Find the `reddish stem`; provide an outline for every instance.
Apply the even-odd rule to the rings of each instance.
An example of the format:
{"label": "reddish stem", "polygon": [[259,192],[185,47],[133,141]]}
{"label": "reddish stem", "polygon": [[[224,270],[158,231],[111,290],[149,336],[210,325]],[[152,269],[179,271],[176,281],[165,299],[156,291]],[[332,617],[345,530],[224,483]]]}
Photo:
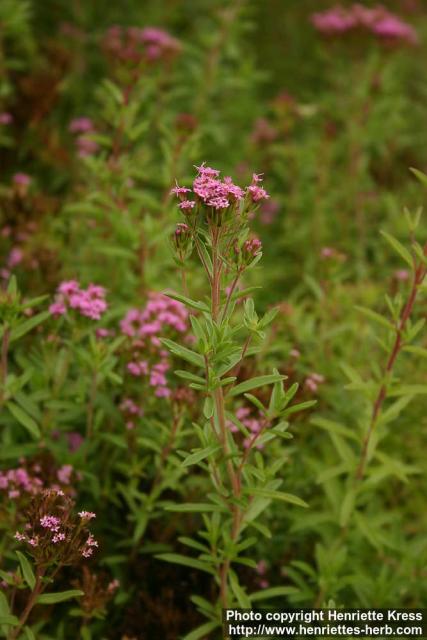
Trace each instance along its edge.
{"label": "reddish stem", "polygon": [[[403,347],[403,335],[414,306],[419,288],[423,281],[427,271],[427,269],[422,262],[415,269],[410,293],[407,301],[402,311],[398,325],[396,329],[396,335],[395,340],[384,370],[384,377],[388,377],[392,371],[398,356]],[[362,480],[365,471],[370,441],[375,428],[384,402],[387,394],[387,387],[384,381],[380,387],[374,403],[369,427],[363,442],[360,460],[356,473],[356,480]],[[427,243],[424,248],[424,255],[427,255]]]}

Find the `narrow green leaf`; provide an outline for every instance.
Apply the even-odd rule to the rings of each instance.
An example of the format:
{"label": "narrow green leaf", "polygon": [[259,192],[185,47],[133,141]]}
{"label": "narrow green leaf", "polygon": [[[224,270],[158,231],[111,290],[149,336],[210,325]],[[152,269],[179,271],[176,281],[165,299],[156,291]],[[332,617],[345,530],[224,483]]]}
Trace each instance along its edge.
{"label": "narrow green leaf", "polygon": [[36,640],[36,637],[34,633],[31,628],[32,627],[26,626],[24,628],[24,633],[27,640]]}
{"label": "narrow green leaf", "polygon": [[240,584],[236,575],[234,572],[230,572],[230,585],[233,592],[241,608],[251,608],[251,602],[249,598]]}
{"label": "narrow green leaf", "polygon": [[379,324],[392,331],[396,331],[396,327],[388,320],[378,313],[368,308],[363,307],[356,305],[355,308],[369,318]]}
{"label": "narrow green leaf", "polygon": [[28,432],[36,438],[40,438],[40,433],[39,428],[37,424],[32,417],[31,417],[26,413],[17,405],[12,402],[8,402],[6,405],[8,409],[13,416],[20,424],[26,428]]}
{"label": "narrow green leaf", "polygon": [[166,511],[181,512],[196,512],[196,513],[220,511],[220,506],[207,503],[185,503],[183,504],[173,504],[165,506],[164,508]]}
{"label": "narrow green leaf", "polygon": [[19,622],[19,621],[17,617],[13,615],[0,615],[0,625],[18,626]]}
{"label": "narrow green leaf", "polygon": [[169,291],[164,291],[163,294],[170,298],[178,301],[191,308],[201,311],[208,312],[210,308],[204,303],[199,301],[195,301],[181,294]]}
{"label": "narrow green leaf", "polygon": [[412,270],[414,266],[414,262],[410,252],[405,248],[403,244],[394,237],[385,231],[380,231],[383,236],[395,250],[409,266]]}
{"label": "narrow green leaf", "polygon": [[348,428],[341,424],[331,420],[324,418],[320,416],[316,416],[311,419],[311,423],[331,433],[341,435],[353,440],[358,441],[358,436],[352,431]]}
{"label": "narrow green leaf", "polygon": [[346,494],[343,501],[341,505],[340,514],[339,518],[341,527],[343,527],[347,525],[353,512],[355,505],[356,492],[351,488]]}
{"label": "narrow green leaf", "polygon": [[249,595],[251,602],[255,602],[272,598],[293,595],[299,591],[296,587],[290,586],[279,586],[261,590]]}
{"label": "narrow green leaf", "polygon": [[189,456],[181,463],[183,467],[186,467],[197,463],[216,452],[221,448],[220,445],[212,445],[194,453]]}
{"label": "narrow green leaf", "polygon": [[427,175],[415,168],[411,167],[410,170],[418,179],[424,186],[427,186]]}
{"label": "narrow green leaf", "polygon": [[44,311],[29,319],[19,324],[11,333],[10,342],[13,342],[23,336],[41,323],[47,319],[50,315],[49,311]]}
{"label": "narrow green leaf", "polygon": [[231,389],[228,395],[231,396],[235,396],[265,385],[273,384],[281,380],[285,380],[287,376],[283,376],[279,374],[271,374],[269,375],[259,376],[243,382],[237,385]]}
{"label": "narrow green leaf", "polygon": [[84,595],[84,592],[80,590],[68,590],[63,592],[51,593],[46,593],[38,596],[37,600],[37,604],[47,604],[47,605],[65,601],[76,597],[80,597]]}
{"label": "narrow green leaf", "polygon": [[24,554],[19,551],[16,551],[20,564],[22,572],[24,578],[31,590],[35,588],[36,580],[32,568],[28,560]]}
{"label": "narrow green leaf", "polygon": [[287,493],[278,491],[263,489],[250,489],[249,492],[256,495],[274,500],[279,500],[291,503],[292,504],[306,508],[309,506],[306,502],[297,496]]}
{"label": "narrow green leaf", "polygon": [[187,348],[182,346],[175,342],[169,339],[164,338],[160,340],[173,354],[191,363],[198,367],[204,367],[204,362],[203,357],[199,354]]}
{"label": "narrow green leaf", "polygon": [[182,555],[173,553],[165,553],[154,556],[158,559],[168,562],[190,567],[195,568],[208,573],[214,574],[213,569],[206,563],[199,560]]}
{"label": "narrow green leaf", "polygon": [[219,624],[216,622],[207,622],[198,627],[184,637],[183,640],[198,640],[207,636],[210,632],[219,627]]}

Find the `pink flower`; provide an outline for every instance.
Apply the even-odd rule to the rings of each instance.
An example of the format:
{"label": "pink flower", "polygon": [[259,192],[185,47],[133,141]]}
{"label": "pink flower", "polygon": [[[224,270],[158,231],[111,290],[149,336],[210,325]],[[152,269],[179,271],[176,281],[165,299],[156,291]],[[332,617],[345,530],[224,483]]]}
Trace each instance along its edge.
{"label": "pink flower", "polygon": [[29,185],[31,181],[31,177],[27,174],[20,172],[22,173],[18,173],[14,174],[12,179],[14,183],[14,184],[26,187],[27,186]]}
{"label": "pink flower", "polygon": [[89,534],[88,538],[86,542],[86,545],[90,547],[97,547],[99,546],[97,541],[95,539],[92,534]]}
{"label": "pink flower", "polygon": [[60,302],[55,302],[50,305],[49,307],[49,311],[52,315],[56,316],[65,315],[67,310],[67,309],[64,303],[59,301]]}
{"label": "pink flower", "polygon": [[0,125],[10,125],[13,121],[13,117],[10,113],[6,112],[2,112],[1,114],[0,112]]}
{"label": "pink flower", "polygon": [[69,295],[80,292],[80,287],[78,281],[74,280],[69,280],[71,281],[65,281],[60,284],[58,288],[58,293],[65,295]]}
{"label": "pink flower", "polygon": [[253,202],[256,203],[260,202],[262,200],[267,199],[270,197],[266,190],[258,185],[257,184],[253,184],[249,186],[248,185],[247,191],[252,199]]}
{"label": "pink flower", "polygon": [[195,202],[193,201],[188,200],[184,200],[180,202],[179,207],[181,210],[185,210],[184,211],[193,209],[195,205]]}
{"label": "pink flower", "polygon": [[81,517],[79,518],[81,518],[88,521],[92,519],[96,518],[96,514],[94,512],[82,511],[77,514]]}
{"label": "pink flower", "polygon": [[8,267],[11,269],[13,268],[22,262],[24,254],[22,250],[18,247],[14,247],[10,252],[7,262]]}
{"label": "pink flower", "polygon": [[179,187],[177,183],[176,186],[173,188],[172,189],[170,193],[175,195],[181,198],[182,196],[185,197],[185,194],[191,192],[191,189],[184,187]]}
{"label": "pink flower", "polygon": [[64,541],[66,537],[65,534],[60,532],[61,533],[56,533],[52,538],[52,542],[55,544],[59,542]]}
{"label": "pink flower", "polygon": [[58,517],[50,515],[46,515],[41,518],[40,519],[40,524],[43,528],[47,528],[51,531],[56,532],[59,530],[60,520]]}
{"label": "pink flower", "polygon": [[404,269],[399,269],[394,272],[394,277],[398,280],[403,282],[408,280],[410,275],[409,271]]}
{"label": "pink flower", "polygon": [[118,579],[114,579],[108,584],[107,589],[107,591],[110,593],[114,593],[120,586],[120,582]]}
{"label": "pink flower", "polygon": [[27,536],[24,535],[17,531],[14,536],[15,539],[21,542],[23,542],[27,540]]}
{"label": "pink flower", "polygon": [[57,476],[59,481],[63,484],[69,484],[70,482],[71,476],[73,472],[73,468],[71,464],[66,464],[61,467],[57,472]]}
{"label": "pink flower", "polygon": [[394,40],[399,40],[407,42],[409,44],[418,44],[418,37],[414,28],[393,15],[389,15],[378,21],[372,28],[373,33],[385,39]]}
{"label": "pink flower", "polygon": [[72,120],[69,125],[69,131],[72,133],[85,133],[94,130],[94,126],[92,120],[87,117],[79,117]]}

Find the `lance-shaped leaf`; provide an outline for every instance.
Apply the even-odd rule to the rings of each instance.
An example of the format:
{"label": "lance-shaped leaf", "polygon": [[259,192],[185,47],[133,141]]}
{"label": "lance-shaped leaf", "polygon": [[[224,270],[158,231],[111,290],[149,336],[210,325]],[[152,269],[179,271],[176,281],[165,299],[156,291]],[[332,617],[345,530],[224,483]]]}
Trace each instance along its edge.
{"label": "lance-shaped leaf", "polygon": [[41,594],[36,600],[37,604],[47,604],[47,605],[65,601],[76,597],[80,597],[84,595],[84,592],[80,590],[69,590],[61,592]]}
{"label": "lance-shaped leaf", "polygon": [[380,231],[383,236],[395,250],[409,266],[412,269],[414,266],[414,262],[413,258],[410,253],[404,246],[404,245],[393,236],[388,233],[384,231]]}
{"label": "lance-shaped leaf", "polygon": [[182,466],[185,467],[190,466],[196,464],[211,455],[217,452],[221,448],[220,445],[212,445],[196,452],[190,455],[182,462]]}
{"label": "lance-shaped leaf", "polygon": [[23,576],[26,582],[32,591],[34,588],[36,583],[36,579],[32,569],[30,563],[24,554],[18,551],[16,551],[19,561]]}
{"label": "lance-shaped leaf", "polygon": [[243,382],[237,385],[232,389],[230,391],[228,395],[233,396],[239,395],[265,385],[273,384],[282,380],[286,380],[286,376],[278,374],[269,374],[271,375],[258,376],[251,379]]}
{"label": "lance-shaped leaf", "polygon": [[201,570],[211,574],[215,573],[212,567],[211,567],[205,562],[192,558],[183,555],[172,553],[164,553],[155,556],[156,558],[164,561],[194,568]]}
{"label": "lance-shaped leaf", "polygon": [[8,402],[6,405],[8,409],[13,416],[21,425],[25,427],[30,434],[37,438],[40,438],[40,433],[39,428],[37,424],[32,417],[27,414],[22,408],[12,402]]}
{"label": "lance-shaped leaf", "polygon": [[195,301],[181,294],[169,291],[165,291],[164,294],[168,297],[182,303],[186,306],[200,311],[208,312],[209,308],[207,304],[199,301]]}
{"label": "lance-shaped leaf", "polygon": [[255,495],[274,500],[278,500],[290,503],[299,506],[307,508],[309,505],[303,500],[297,496],[287,493],[279,491],[264,489],[255,489],[248,489],[248,493],[251,493]]}
{"label": "lance-shaped leaf", "polygon": [[204,362],[203,357],[199,354],[187,348],[182,346],[175,342],[169,339],[164,338],[160,341],[175,355],[183,359],[200,368],[204,366]]}

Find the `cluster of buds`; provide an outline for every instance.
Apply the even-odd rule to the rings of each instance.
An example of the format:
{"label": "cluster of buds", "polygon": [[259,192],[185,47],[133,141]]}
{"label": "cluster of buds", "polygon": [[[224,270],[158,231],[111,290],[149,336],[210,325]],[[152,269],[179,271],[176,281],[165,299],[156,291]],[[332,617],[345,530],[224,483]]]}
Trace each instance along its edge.
{"label": "cluster of buds", "polygon": [[257,237],[253,237],[246,240],[240,245],[237,239],[234,246],[234,251],[237,257],[238,267],[244,268],[249,265],[253,263],[255,259],[259,259],[262,255],[262,245],[261,240]]}
{"label": "cluster of buds", "polygon": [[173,234],[172,238],[172,242],[177,256],[180,263],[184,262],[191,254],[193,249],[193,241],[191,228],[185,223],[178,223]]}
{"label": "cluster of buds", "polygon": [[26,522],[22,531],[17,531],[14,536],[17,541],[24,543],[38,566],[46,567],[54,564],[59,565],[70,565],[78,562],[82,558],[89,558],[98,544],[92,534],[87,527],[88,522],[96,517],[94,513],[86,511],[82,511],[75,515],[74,510],[75,503],[60,490],[48,489],[34,496],[27,513]]}
{"label": "cluster of buds", "polygon": [[116,579],[110,580],[106,575],[99,575],[90,571],[90,570],[85,564],[82,568],[82,575],[80,579],[76,580],[72,583],[75,588],[85,593],[79,601],[79,605],[84,615],[87,619],[104,614],[108,603],[115,595],[120,586],[120,581]]}
{"label": "cluster of buds", "polygon": [[313,372],[309,374],[305,380],[304,384],[305,386],[310,392],[315,393],[318,391],[318,387],[325,382],[325,380],[324,376],[315,372]]}

